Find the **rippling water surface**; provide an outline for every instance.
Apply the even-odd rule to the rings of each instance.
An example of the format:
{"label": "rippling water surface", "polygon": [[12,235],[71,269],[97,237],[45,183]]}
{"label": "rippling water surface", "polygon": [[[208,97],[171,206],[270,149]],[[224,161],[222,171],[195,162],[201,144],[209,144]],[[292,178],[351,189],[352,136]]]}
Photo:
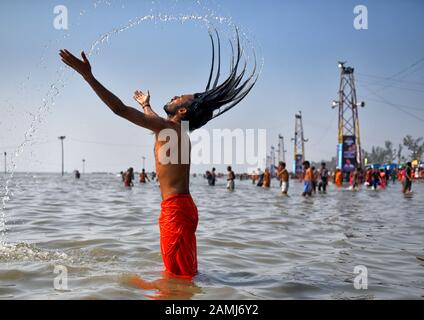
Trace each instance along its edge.
{"label": "rippling water surface", "polygon": [[[379,192],[364,190],[357,192],[338,190],[331,186],[328,194],[306,199],[300,197],[301,187],[299,183],[291,183],[290,197],[279,196],[276,181],[270,191],[255,187],[248,181],[237,181],[235,193],[226,191],[224,178],[213,189],[200,177],[192,179],[191,191],[198,207],[200,220],[197,233],[199,273],[192,282],[166,278],[162,273],[162,263],[159,246],[159,231],[157,222],[161,198],[157,184],[136,185],[130,191],[121,185],[120,178],[110,174],[86,174],[78,181],[69,175],[35,174],[17,174],[11,184],[14,193],[6,208],[7,224],[6,241],[0,245],[0,299],[269,299],[371,299],[404,298],[423,299],[424,292],[424,184],[414,184],[414,196],[406,197],[401,194],[399,183]],[[354,289],[354,268],[359,265],[366,266],[368,271],[368,290]],[[68,273],[68,290],[62,291],[54,289],[55,269],[59,266],[66,266]],[[157,289],[146,290],[138,288],[127,280],[137,276],[147,281],[155,281]],[[4,176],[0,181],[4,187]]]}

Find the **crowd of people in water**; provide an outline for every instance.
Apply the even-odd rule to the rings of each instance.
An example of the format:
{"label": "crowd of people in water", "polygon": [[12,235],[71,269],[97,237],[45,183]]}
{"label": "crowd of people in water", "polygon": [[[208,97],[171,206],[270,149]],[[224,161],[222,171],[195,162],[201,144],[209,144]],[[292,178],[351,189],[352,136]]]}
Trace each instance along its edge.
{"label": "crowd of people in water", "polygon": [[[134,169],[131,167],[125,171],[121,171],[120,173],[122,180],[123,183],[125,187],[133,187],[134,185],[135,176]],[[144,183],[157,180],[157,177],[155,172],[151,172],[150,175],[150,179],[144,168],[143,168],[141,172],[139,174],[139,183]]]}
{"label": "crowd of people in water", "polygon": [[[319,170],[308,161],[303,161],[303,170],[297,174],[289,173],[284,162],[279,162],[276,172],[272,175],[267,167],[263,172],[260,168],[255,172],[251,174],[244,174],[238,175],[240,180],[251,179],[252,183],[259,187],[270,188],[273,176],[278,180],[282,194],[287,195],[289,190],[289,183],[290,179],[300,179],[303,183],[303,196],[310,196],[318,191],[320,193],[326,193],[330,181],[338,188],[342,187],[345,182],[349,183],[349,189],[353,191],[357,191],[361,185],[374,190],[385,189],[389,183],[395,184],[397,181],[403,183],[402,193],[410,193],[412,190],[412,181],[415,179],[424,179],[424,170],[419,168],[413,169],[410,161],[404,166],[392,169],[388,168],[374,168],[370,166],[364,170],[360,167],[356,168],[350,172],[343,172],[339,167],[331,172],[326,168],[326,163],[322,162]],[[229,165],[227,169],[227,189],[234,190],[236,176]],[[211,171],[207,171],[205,177],[208,181],[209,185],[214,186],[217,178],[216,170],[214,167]]]}
{"label": "crowd of people in water", "polygon": [[[252,173],[235,174],[231,166],[227,166],[227,174],[217,173],[216,168],[207,171],[203,176],[206,179],[209,186],[215,186],[218,179],[226,179],[226,188],[231,191],[235,190],[236,180],[251,180],[252,184],[264,188],[270,188],[272,179],[277,179],[282,194],[287,196],[289,192],[290,180],[300,180],[303,184],[302,196],[310,196],[317,193],[326,193],[329,184],[332,183],[335,187],[340,188],[344,185],[348,184],[350,190],[357,191],[362,186],[374,190],[385,189],[389,184],[402,183],[402,193],[408,193],[412,192],[412,184],[413,180],[424,179],[424,168],[419,168],[413,169],[411,162],[397,168],[390,169],[389,167],[379,168],[368,167],[364,169],[359,167],[350,172],[343,172],[339,167],[332,171],[328,170],[325,162],[322,162],[319,169],[311,165],[309,161],[303,161],[303,171],[296,174],[288,172],[285,162],[280,162],[273,173],[268,167],[264,170],[258,169]],[[124,187],[130,187],[134,186],[135,175],[134,170],[131,166],[125,171],[121,171],[120,173]],[[139,174],[139,183],[143,184],[152,181],[159,181],[158,177],[155,172],[147,173],[143,168]]]}

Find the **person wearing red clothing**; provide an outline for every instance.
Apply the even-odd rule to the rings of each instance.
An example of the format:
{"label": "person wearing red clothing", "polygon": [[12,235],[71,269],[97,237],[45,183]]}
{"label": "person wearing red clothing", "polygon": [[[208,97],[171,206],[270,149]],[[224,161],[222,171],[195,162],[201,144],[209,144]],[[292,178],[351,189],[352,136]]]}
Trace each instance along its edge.
{"label": "person wearing red clothing", "polygon": [[[244,56],[237,30],[236,45],[230,41],[234,49],[229,77],[220,83],[220,45],[218,47],[219,58],[217,71],[213,78],[215,65],[214,60],[215,51],[214,38],[210,32],[213,53],[212,64],[208,82],[204,91],[199,93],[182,95],[173,97],[164,107],[167,117],[161,117],[153,111],[150,105],[150,92],[146,94],[140,91],[135,91],[134,98],[141,106],[142,111],[125,105],[120,99],[102,85],[93,75],[90,63],[83,51],[80,60],[67,50],[60,50],[59,55],[64,63],[79,73],[103,102],[117,115],[141,127],[148,129],[155,134],[155,144],[154,149],[156,169],[159,178],[162,200],[159,220],[161,253],[166,271],[176,276],[187,277],[194,277],[197,272],[196,230],[198,222],[198,212],[190,193],[189,187],[190,169],[190,143],[188,132],[198,129],[214,118],[231,109],[245,98],[255,84],[258,77],[255,67],[249,76],[246,72],[247,65],[241,61]],[[216,36],[220,44],[219,34],[215,29]]]}

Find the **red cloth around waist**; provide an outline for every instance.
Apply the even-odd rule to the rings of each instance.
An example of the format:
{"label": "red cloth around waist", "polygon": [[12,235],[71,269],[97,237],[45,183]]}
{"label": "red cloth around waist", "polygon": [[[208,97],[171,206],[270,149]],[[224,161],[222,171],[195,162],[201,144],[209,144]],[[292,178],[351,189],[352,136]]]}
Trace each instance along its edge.
{"label": "red cloth around waist", "polygon": [[162,256],[166,270],[177,276],[190,277],[194,276],[197,272],[197,262],[196,239],[195,234],[198,222],[198,213],[197,208],[190,194],[178,194],[169,197],[162,201],[161,206],[161,213],[159,218],[160,236],[160,244]]}

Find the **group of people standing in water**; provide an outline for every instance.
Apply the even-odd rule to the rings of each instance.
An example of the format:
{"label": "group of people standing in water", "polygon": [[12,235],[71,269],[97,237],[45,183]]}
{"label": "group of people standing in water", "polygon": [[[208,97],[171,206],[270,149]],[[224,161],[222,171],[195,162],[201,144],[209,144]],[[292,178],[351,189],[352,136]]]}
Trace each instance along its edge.
{"label": "group of people standing in water", "polygon": [[[384,189],[388,186],[391,181],[393,185],[398,181],[402,183],[402,193],[411,193],[413,176],[413,171],[411,162],[408,162],[404,167],[392,169],[386,168],[376,168],[368,167],[365,171],[360,168],[357,168],[349,174],[347,176],[350,186],[350,190],[354,191],[358,190],[359,186],[363,184],[368,188],[373,190]],[[337,168],[334,181],[337,187],[341,187],[343,183],[343,173]]]}
{"label": "group of people standing in water", "polygon": [[[342,187],[344,182],[349,182],[349,189],[353,191],[357,191],[361,185],[374,190],[385,189],[390,182],[394,184],[398,181],[402,183],[402,193],[410,193],[412,188],[413,172],[411,162],[408,162],[403,168],[390,170],[386,168],[367,168],[365,171],[360,168],[356,168],[349,173],[344,172],[338,168],[332,173],[326,167],[326,163],[322,161],[320,169],[316,169],[309,161],[303,161],[303,171],[294,178],[300,179],[303,183],[303,187],[302,196],[310,196],[318,191],[320,193],[326,193],[330,181],[338,188]],[[263,172],[259,169],[251,175],[243,174],[239,175],[240,180],[247,179],[251,179],[253,185],[264,188],[270,188],[272,177],[270,170],[267,167]],[[285,163],[281,161],[276,169],[275,177],[279,181],[281,193],[287,196],[289,189],[290,174],[288,171]],[[227,190],[234,190],[236,176],[230,166],[227,169]],[[206,171],[205,177],[211,187],[215,185],[218,176],[214,167],[211,171]]]}
{"label": "group of people standing in water", "polygon": [[[131,167],[125,171],[121,171],[120,173],[122,180],[123,183],[125,187],[133,187],[135,178],[134,169]],[[147,173],[146,173],[145,169],[141,169],[143,170],[139,173],[139,182],[142,183],[150,182],[151,180],[155,180],[156,176],[156,173],[154,172],[151,173],[151,178],[149,178]]]}
{"label": "group of people standing in water", "polygon": [[404,167],[399,170],[397,169],[392,171],[385,169],[368,168],[365,174],[365,185],[370,188],[374,190],[381,189],[385,189],[391,180],[393,184],[397,181],[402,182],[402,193],[410,193],[412,190],[413,171],[411,162],[408,162],[405,167]]}

